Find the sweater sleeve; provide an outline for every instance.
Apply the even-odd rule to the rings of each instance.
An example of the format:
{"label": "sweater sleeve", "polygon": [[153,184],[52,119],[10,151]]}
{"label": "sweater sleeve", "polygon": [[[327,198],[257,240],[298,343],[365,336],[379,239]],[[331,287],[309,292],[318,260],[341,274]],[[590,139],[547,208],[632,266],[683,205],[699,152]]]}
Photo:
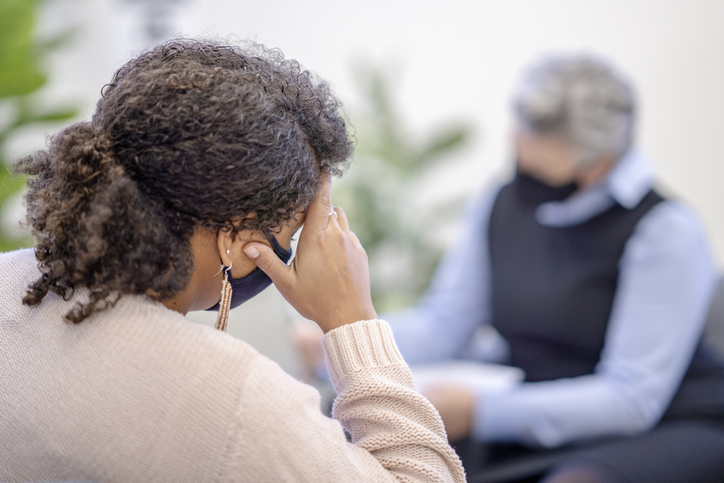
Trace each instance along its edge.
{"label": "sweater sleeve", "polygon": [[[387,323],[379,320],[357,322],[331,331],[324,337],[323,342],[333,384],[338,394],[334,407],[334,419],[327,418],[320,412],[320,396],[316,390],[290,377],[271,361],[259,355],[245,382],[233,437],[234,443],[221,481],[396,482],[465,482],[465,476],[459,459],[448,443],[442,422],[433,406],[416,391],[410,371],[399,353]],[[346,438],[345,429],[351,434],[351,442]]]}

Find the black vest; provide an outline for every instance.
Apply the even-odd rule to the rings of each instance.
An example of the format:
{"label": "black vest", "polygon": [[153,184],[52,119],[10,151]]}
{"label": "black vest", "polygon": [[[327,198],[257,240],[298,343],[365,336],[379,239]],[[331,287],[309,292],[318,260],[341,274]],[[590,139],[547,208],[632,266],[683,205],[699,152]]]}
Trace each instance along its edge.
{"label": "black vest", "polygon": [[[639,220],[664,198],[651,190],[635,208],[629,210],[617,204],[582,224],[568,227],[545,227],[535,219],[536,207],[544,202],[565,199],[575,188],[550,189],[527,177],[518,175],[510,184],[503,187],[495,200],[488,229],[492,279],[492,324],[509,343],[512,365],[524,369],[526,380],[532,382],[591,374],[600,357],[619,274],[619,262],[625,245]],[[664,419],[707,419],[724,420],[724,361],[700,345]]]}
{"label": "black vest", "polygon": [[536,208],[543,202],[564,199],[572,190],[557,190],[548,188],[527,177],[518,175],[512,182],[501,189],[492,210],[489,228],[490,255],[492,274],[492,324],[510,344],[511,364],[525,370],[527,381],[540,381],[591,374],[600,356],[619,274],[618,264],[625,245],[639,220],[663,198],[653,191],[649,192],[636,208],[630,210],[617,205],[579,225],[567,227],[549,227],[541,225],[535,218]]}

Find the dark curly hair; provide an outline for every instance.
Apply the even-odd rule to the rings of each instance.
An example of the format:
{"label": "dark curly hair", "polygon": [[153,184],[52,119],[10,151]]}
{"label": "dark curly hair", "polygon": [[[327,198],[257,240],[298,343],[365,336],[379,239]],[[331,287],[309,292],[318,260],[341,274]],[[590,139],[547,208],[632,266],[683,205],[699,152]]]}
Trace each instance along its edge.
{"label": "dark curly hair", "polygon": [[48,150],[38,152],[15,163],[17,171],[28,175],[27,220],[37,241],[36,254],[42,276],[31,284],[22,302],[30,306],[39,305],[49,290],[69,299],[77,287],[86,287],[90,293],[89,301],[77,303],[65,318],[76,323],[116,303],[123,294],[146,294],[163,301],[188,286],[192,268],[190,238],[195,228],[233,231],[241,229],[261,230],[269,236],[307,207],[314,197],[322,169],[338,175],[346,168],[353,148],[338,103],[327,87],[293,60],[285,60],[282,53],[253,43],[242,47],[223,45],[212,41],[174,40],[143,54],[123,65],[104,88],[91,121],[73,124],[51,138]]}

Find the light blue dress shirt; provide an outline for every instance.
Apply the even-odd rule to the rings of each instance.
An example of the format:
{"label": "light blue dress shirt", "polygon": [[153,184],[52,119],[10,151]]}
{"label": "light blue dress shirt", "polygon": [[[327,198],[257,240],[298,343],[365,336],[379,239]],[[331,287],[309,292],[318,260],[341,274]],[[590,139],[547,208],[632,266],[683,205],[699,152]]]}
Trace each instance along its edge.
{"label": "light blue dress shirt", "polygon": [[[535,446],[552,447],[589,438],[636,434],[656,425],[667,408],[685,373],[701,336],[709,301],[715,285],[716,274],[703,229],[693,213],[677,201],[664,201],[653,208],[641,219],[625,245],[620,262],[619,279],[601,356],[593,374],[572,378],[522,384],[504,393],[477,392],[472,434],[476,440],[491,442],[513,441]],[[479,327],[490,323],[490,267],[487,232],[491,209],[498,192],[499,187],[486,193],[470,205],[460,240],[447,251],[427,293],[416,307],[384,317],[391,323],[399,347],[408,364],[426,363],[461,357]],[[536,217],[541,224],[553,227],[570,226],[583,223],[617,203],[627,208],[634,208],[653,186],[654,178],[650,164],[639,154],[631,152],[620,160],[604,181],[580,191],[563,201],[543,203],[537,208]]]}

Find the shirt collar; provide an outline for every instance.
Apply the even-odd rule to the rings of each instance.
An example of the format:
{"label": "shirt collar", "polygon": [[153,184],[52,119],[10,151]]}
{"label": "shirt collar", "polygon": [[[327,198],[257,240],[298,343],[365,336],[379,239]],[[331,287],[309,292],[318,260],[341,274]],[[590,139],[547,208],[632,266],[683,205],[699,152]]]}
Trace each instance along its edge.
{"label": "shirt collar", "polygon": [[555,201],[543,203],[536,208],[536,217],[539,223],[546,226],[556,227],[570,226],[580,224],[607,210],[616,203],[628,209],[635,208],[653,186],[654,180],[653,170],[648,160],[636,151],[631,151],[623,156],[603,181],[582,190],[561,201]]}
{"label": "shirt collar", "polygon": [[650,162],[642,155],[634,151],[631,151],[623,157],[610,173],[606,181],[610,195],[621,205],[628,209],[632,209],[637,206],[640,202],[653,187],[654,183],[654,173]]}

